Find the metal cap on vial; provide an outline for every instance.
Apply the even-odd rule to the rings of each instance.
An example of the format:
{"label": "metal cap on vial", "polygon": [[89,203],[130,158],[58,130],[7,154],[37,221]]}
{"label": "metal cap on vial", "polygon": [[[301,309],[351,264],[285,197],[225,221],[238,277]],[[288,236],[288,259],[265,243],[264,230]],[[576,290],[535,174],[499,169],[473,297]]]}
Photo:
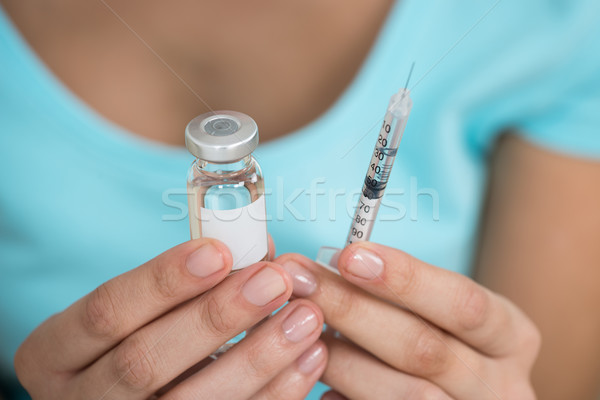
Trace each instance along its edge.
{"label": "metal cap on vial", "polygon": [[259,140],[257,124],[252,118],[245,114],[233,111],[216,111],[203,114],[193,119],[186,127],[185,136],[186,147],[193,155],[200,159],[212,162],[220,163],[236,161],[250,154],[258,145]]}

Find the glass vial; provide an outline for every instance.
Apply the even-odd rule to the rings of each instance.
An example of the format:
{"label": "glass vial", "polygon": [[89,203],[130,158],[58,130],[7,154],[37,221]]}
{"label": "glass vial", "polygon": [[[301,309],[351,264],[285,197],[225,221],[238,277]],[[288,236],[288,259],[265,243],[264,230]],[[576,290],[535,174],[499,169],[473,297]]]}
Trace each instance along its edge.
{"label": "glass vial", "polygon": [[251,154],[257,146],[259,140],[257,124],[252,118],[242,113],[231,111],[217,111],[201,115],[193,119],[186,128],[185,137],[186,147],[196,158],[189,170],[187,180],[190,227],[192,238],[208,237],[220,240],[228,246],[233,256],[233,271],[241,269],[268,257],[268,243],[264,189],[264,182],[260,166]]}

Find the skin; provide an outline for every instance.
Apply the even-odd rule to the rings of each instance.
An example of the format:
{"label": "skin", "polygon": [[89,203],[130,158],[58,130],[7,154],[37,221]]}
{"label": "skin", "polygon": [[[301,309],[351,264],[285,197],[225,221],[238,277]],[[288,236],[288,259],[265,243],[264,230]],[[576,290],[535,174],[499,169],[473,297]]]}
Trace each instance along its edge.
{"label": "skin", "polygon": [[[353,398],[365,398],[380,389],[382,398],[408,390],[407,398],[437,398],[478,399],[495,398],[487,385],[503,398],[533,399],[532,383],[540,399],[594,399],[600,367],[598,302],[600,215],[600,185],[600,164],[550,153],[511,135],[499,141],[493,161],[488,203],[484,216],[475,281],[417,261],[399,250],[363,243],[385,260],[384,274],[371,280],[356,280],[344,267],[357,249],[353,245],[340,256],[341,278],[324,271],[299,255],[285,254],[276,262],[296,261],[313,274],[318,286],[308,299],[321,308],[325,319],[347,339],[324,335],[330,356],[322,379],[339,392]],[[352,7],[341,7],[338,2],[305,2],[300,6],[287,2],[208,2],[181,0],[176,4],[156,1],[111,3],[112,7],[203,100],[196,98],[152,53],[99,2],[3,0],[4,6],[31,45],[48,66],[76,95],[107,118],[148,139],[172,145],[182,145],[182,129],[191,118],[208,110],[204,101],[214,109],[238,109],[254,116],[261,127],[261,139],[271,139],[305,124],[326,110],[352,79],[373,42],[391,2],[355,2]],[[48,390],[47,379],[56,367],[40,362],[35,339],[29,338],[20,351],[19,378],[32,390]],[[405,332],[408,340],[382,340],[387,329],[361,331],[365,314],[373,326],[394,325],[399,332]],[[40,346],[61,329],[43,330],[33,336]],[[396,276],[391,272],[412,266],[414,274]],[[283,366],[274,382],[282,387],[287,371]],[[397,295],[390,295],[390,288],[410,305],[413,313],[407,312]],[[75,363],[59,375],[67,380]],[[540,342],[539,332],[543,338],[539,358],[534,362]],[[414,290],[407,289],[411,279],[419,283]],[[300,381],[308,385],[317,378],[312,376]],[[338,306],[348,300],[356,307]],[[259,313],[245,327],[261,319]],[[145,285],[142,279],[129,285]],[[474,376],[474,370],[488,385]]]}
{"label": "skin", "polygon": [[[317,282],[312,291],[303,295],[320,306],[328,324],[343,336],[326,335],[324,339],[330,351],[330,362],[321,380],[351,399],[379,398],[474,399],[535,399],[528,377],[540,345],[539,332],[529,318],[511,302],[479,285],[465,276],[427,264],[399,250],[369,242],[348,245],[340,254],[338,264],[341,277],[323,269],[311,260],[298,254],[286,254],[275,260],[295,275],[300,267]],[[364,260],[367,252],[380,260],[382,267],[379,272]],[[355,273],[357,265],[369,271],[368,279]]]}
{"label": "skin", "polygon": [[543,334],[543,341],[540,356],[533,370],[533,382],[540,399],[596,399],[600,390],[598,378],[600,371],[600,319],[597,312],[600,296],[597,285],[600,280],[600,249],[597,242],[600,237],[600,185],[592,183],[600,181],[600,163],[572,158],[543,150],[510,135],[501,142],[494,157],[487,215],[483,230],[480,254],[475,278],[490,289],[503,294],[517,304],[531,317]]}
{"label": "skin", "polygon": [[182,131],[192,118],[209,110],[234,109],[252,115],[260,127],[261,143],[302,126],[322,113],[351,81],[371,46],[391,4],[390,0],[378,2],[375,8],[368,2],[355,2],[354,7],[341,7],[339,3],[314,0],[297,4],[264,0],[251,2],[179,0],[175,3],[156,0],[145,1],[109,2],[114,11],[172,68],[185,84],[172,74],[161,61],[99,1],[51,0],[30,1],[2,0],[2,4],[36,52],[59,78],[79,97],[107,118],[139,135],[168,144],[184,146]]}
{"label": "skin", "polygon": [[[223,281],[231,270],[232,257],[225,245],[212,239],[199,239],[176,246],[146,263],[107,282],[63,311],[50,317],[26,339],[15,355],[15,369],[22,384],[35,399],[147,399],[156,394],[162,399],[253,399],[304,398],[325,368],[326,349],[318,339],[321,332],[322,315],[316,305],[304,300],[290,302],[276,315],[253,329],[243,341],[212,363],[205,359],[229,339],[257,324],[289,299],[292,287],[289,277],[280,266],[270,262],[260,262],[240,271]],[[267,270],[278,275],[284,283],[284,290],[269,302],[257,305],[248,300],[244,294],[245,284]],[[289,330],[284,321],[301,308],[313,312],[315,323],[308,335],[291,339],[284,333]],[[190,262],[200,268],[216,260],[192,258],[194,251],[208,246],[220,255],[222,268],[204,277],[192,275],[189,269]],[[316,353],[323,355],[310,372],[301,365],[302,358]]]}

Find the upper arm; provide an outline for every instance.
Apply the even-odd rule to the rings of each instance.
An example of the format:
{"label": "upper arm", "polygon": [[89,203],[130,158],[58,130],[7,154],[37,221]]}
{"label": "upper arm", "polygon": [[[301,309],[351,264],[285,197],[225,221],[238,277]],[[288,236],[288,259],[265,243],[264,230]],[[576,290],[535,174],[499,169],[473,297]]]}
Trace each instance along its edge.
{"label": "upper arm", "polygon": [[509,298],[524,310],[540,328],[542,335],[542,349],[533,373],[533,382],[540,399],[596,399],[600,374],[600,278],[600,162],[581,160],[543,150],[515,136],[507,136],[500,140],[492,161],[488,202],[483,218],[480,252],[476,266],[476,279],[489,288]]}

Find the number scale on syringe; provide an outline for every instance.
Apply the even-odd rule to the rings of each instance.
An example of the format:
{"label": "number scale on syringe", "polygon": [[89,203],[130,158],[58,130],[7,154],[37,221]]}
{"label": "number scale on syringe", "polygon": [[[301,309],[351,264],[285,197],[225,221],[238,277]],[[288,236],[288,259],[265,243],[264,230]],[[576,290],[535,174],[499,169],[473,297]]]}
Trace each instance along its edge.
{"label": "number scale on syringe", "polygon": [[355,211],[350,230],[346,241],[346,245],[359,241],[365,241],[369,240],[382,198],[388,183],[389,178],[399,145],[412,105],[408,90],[404,89],[392,97],[387,111],[371,158],[364,182],[360,199]]}

